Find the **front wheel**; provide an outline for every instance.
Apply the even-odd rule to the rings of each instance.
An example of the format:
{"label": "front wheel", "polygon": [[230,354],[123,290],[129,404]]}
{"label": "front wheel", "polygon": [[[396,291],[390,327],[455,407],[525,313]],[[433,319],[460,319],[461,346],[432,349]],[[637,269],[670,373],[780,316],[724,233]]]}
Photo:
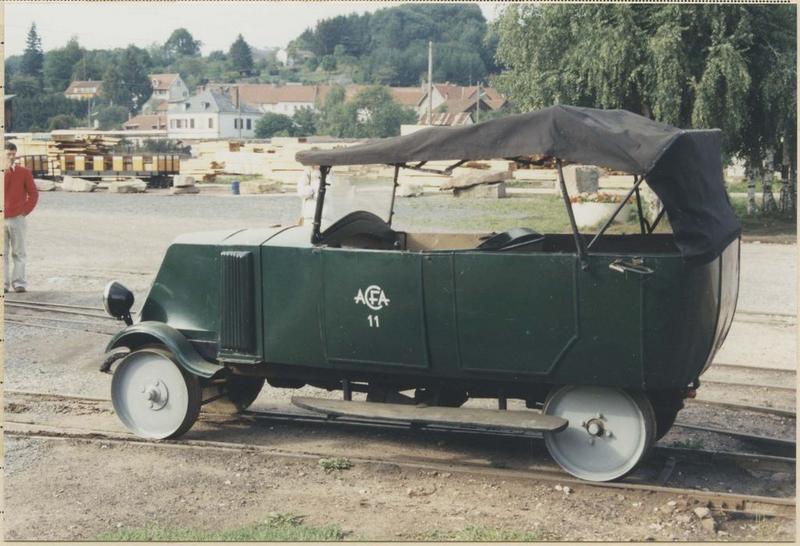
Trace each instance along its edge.
{"label": "front wheel", "polygon": [[544,433],[545,442],[550,455],[565,471],[581,479],[599,482],[615,480],[624,476],[635,468],[655,440],[656,426],[655,416],[649,400],[642,393],[630,393],[617,388],[590,386],[565,386],[552,391],[544,405],[543,413],[564,418],[569,421],[568,427],[560,432]]}
{"label": "front wheel", "polygon": [[175,438],[189,430],[198,417],[201,404],[201,388],[198,378],[182,369],[175,361],[171,353],[165,349],[158,347],[147,347],[132,352],[123,358],[115,369],[112,380],[111,393],[113,407],[119,418],[128,430],[143,438],[160,439]]}

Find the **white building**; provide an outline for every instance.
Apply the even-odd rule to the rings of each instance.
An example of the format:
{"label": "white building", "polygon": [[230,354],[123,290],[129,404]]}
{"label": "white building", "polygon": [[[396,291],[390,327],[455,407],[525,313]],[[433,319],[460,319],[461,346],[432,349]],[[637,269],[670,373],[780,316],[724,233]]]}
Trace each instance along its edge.
{"label": "white building", "polygon": [[261,111],[243,102],[237,105],[230,99],[228,95],[218,90],[207,89],[183,101],[170,103],[167,112],[167,129],[169,138],[182,139],[254,138],[255,134],[255,125],[258,120],[263,115]]}
{"label": "white building", "polygon": [[179,74],[151,74],[149,77],[153,90],[151,100],[159,100],[172,101],[184,99],[189,97],[189,91]]}

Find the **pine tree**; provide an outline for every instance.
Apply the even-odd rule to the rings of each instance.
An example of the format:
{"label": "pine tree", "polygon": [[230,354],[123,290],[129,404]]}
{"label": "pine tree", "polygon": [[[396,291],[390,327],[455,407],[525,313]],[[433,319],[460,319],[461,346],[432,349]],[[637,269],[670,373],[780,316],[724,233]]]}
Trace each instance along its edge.
{"label": "pine tree", "polygon": [[26,41],[27,45],[21,60],[20,71],[23,74],[35,77],[41,81],[43,64],[44,57],[42,49],[41,40],[36,28],[36,24],[32,23]]}
{"label": "pine tree", "polygon": [[231,45],[228,56],[230,61],[231,69],[245,75],[251,73],[253,66],[253,61],[251,49],[240,33],[235,42]]}

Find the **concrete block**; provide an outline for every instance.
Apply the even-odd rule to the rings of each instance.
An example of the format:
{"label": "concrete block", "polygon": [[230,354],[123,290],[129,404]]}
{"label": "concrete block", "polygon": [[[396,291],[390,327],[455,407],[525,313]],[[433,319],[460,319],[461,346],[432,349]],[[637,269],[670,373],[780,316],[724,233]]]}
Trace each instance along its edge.
{"label": "concrete block", "polygon": [[462,189],[474,186],[500,183],[513,177],[511,171],[498,171],[493,172],[482,172],[470,173],[453,177],[441,185],[440,190],[457,189]]}
{"label": "concrete block", "polygon": [[97,183],[77,177],[65,176],[61,185],[61,189],[64,191],[77,192],[90,192],[95,190]]}
{"label": "concrete block", "polygon": [[127,179],[127,180],[111,182],[108,186],[109,193],[142,193],[146,191],[147,183],[139,179]]}
{"label": "concrete block", "polygon": [[464,188],[454,188],[453,193],[454,197],[465,198],[506,198],[506,188],[504,182],[497,182],[499,183],[477,185]]}
{"label": "concrete block", "polygon": [[282,185],[281,181],[267,180],[261,181],[245,181],[240,184],[240,194],[254,194],[277,193],[282,193]]}
{"label": "concrete block", "polygon": [[600,172],[598,168],[592,166],[570,165],[563,168],[564,179],[568,193],[572,196],[582,193],[594,193],[598,191],[599,185],[599,176]]}
{"label": "concrete block", "polygon": [[174,195],[189,194],[196,194],[200,193],[200,189],[195,186],[183,186],[179,187],[174,187],[170,188],[170,194]]}
{"label": "concrete block", "polygon": [[37,190],[41,192],[46,191],[53,191],[56,189],[56,185],[54,181],[45,179],[41,179],[35,178],[34,180]]}
{"label": "concrete block", "polygon": [[414,197],[419,196],[423,194],[423,188],[420,184],[407,183],[405,184],[399,184],[396,190],[396,197]]}
{"label": "concrete block", "polygon": [[180,175],[175,175],[173,178],[173,187],[190,187],[195,185],[195,180],[193,176],[189,175],[182,174]]}

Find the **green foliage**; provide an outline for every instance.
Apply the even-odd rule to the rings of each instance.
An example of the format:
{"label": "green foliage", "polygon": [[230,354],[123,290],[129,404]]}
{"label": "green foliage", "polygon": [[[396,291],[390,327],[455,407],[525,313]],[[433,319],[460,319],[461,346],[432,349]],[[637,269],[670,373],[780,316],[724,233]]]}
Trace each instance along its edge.
{"label": "green foliage", "polygon": [[255,134],[257,138],[270,138],[274,136],[293,136],[294,130],[294,124],[291,117],[279,113],[267,112],[256,122],[255,129]]}
{"label": "green foliage", "polygon": [[176,58],[182,56],[196,56],[200,55],[200,50],[201,42],[194,39],[190,32],[184,28],[179,28],[174,30],[168,39],[164,44],[164,48],[171,58]]}
{"label": "green foliage", "polygon": [[80,123],[75,116],[68,114],[58,114],[58,115],[51,117],[48,121],[47,129],[51,131],[53,130],[68,129],[78,127]]}
{"label": "green foliage", "polygon": [[22,74],[16,74],[10,82],[10,92],[21,97],[31,97],[41,93],[41,86],[38,79],[33,76]]}
{"label": "green foliage", "polygon": [[322,70],[330,72],[336,69],[337,65],[337,61],[335,56],[331,55],[327,55],[322,58],[319,66]]}
{"label": "green foliage", "polygon": [[196,529],[168,528],[151,525],[143,528],[123,529],[101,534],[95,539],[99,541],[153,541],[164,542],[227,541],[242,542],[246,541],[275,542],[291,541],[295,542],[318,541],[338,541],[344,539],[344,533],[338,526],[330,525],[319,527],[302,524],[302,516],[295,516],[288,514],[271,514],[263,522],[238,528],[208,531]]}
{"label": "green foliage", "polygon": [[22,74],[35,77],[41,79],[42,75],[44,57],[42,49],[41,40],[36,28],[36,24],[32,23],[27,36],[26,45],[21,61],[19,69]]}
{"label": "green foliage", "polygon": [[496,40],[486,39],[487,25],[478,5],[466,4],[409,4],[382,9],[370,14],[339,16],[318,22],[314,29],[309,29],[290,44],[289,51],[308,50],[315,54],[315,62],[324,62],[331,55],[337,60],[340,68],[343,64],[352,67],[351,75],[359,82],[392,85],[417,85],[427,72],[428,40],[434,41],[434,78],[439,81],[449,81],[467,84],[485,78],[495,67],[493,61]]}
{"label": "green foliage", "polygon": [[224,52],[220,50],[215,50],[211,52],[210,52],[207,58],[210,61],[226,61],[227,58]]}
{"label": "green foliage", "polygon": [[346,470],[352,468],[353,464],[349,459],[340,457],[336,457],[332,458],[324,458],[319,460],[319,465],[327,472],[331,472],[335,471]]}
{"label": "green foliage", "polygon": [[124,107],[133,112],[138,111],[152,93],[152,88],[148,73],[150,58],[146,51],[131,45],[122,51],[118,63],[110,64],[103,78],[103,93],[113,104]]}
{"label": "green foliage", "polygon": [[44,84],[46,88],[54,92],[61,92],[65,91],[73,80],[73,73],[77,65],[82,61],[85,51],[79,44],[76,38],[71,38],[64,48],[58,48],[47,52],[44,57]]}
{"label": "green foliage", "polygon": [[128,120],[128,111],[127,107],[115,105],[116,106],[106,106],[97,110],[96,114],[96,118],[102,130],[121,129],[121,124]]}
{"label": "green foliage", "polygon": [[370,86],[360,91],[350,102],[346,102],[343,88],[335,87],[329,92],[318,121],[318,133],[343,138],[379,138],[399,135],[401,124],[413,123],[416,119],[416,113],[395,102],[387,88],[380,86]]}
{"label": "green foliage", "polygon": [[88,106],[86,101],[70,99],[66,98],[62,93],[39,93],[32,96],[18,96],[13,99],[13,109],[14,109],[12,130],[16,132],[34,132],[47,130],[50,118],[61,114],[66,115],[71,115],[79,119],[85,119],[88,111]]}
{"label": "green foliage", "polygon": [[507,69],[493,80],[496,86],[524,111],[559,103],[606,108],[623,108],[680,127],[721,127],[725,154],[743,156],[750,165],[759,165],[771,150],[781,149],[783,142],[796,142],[796,92],[795,85],[796,11],[791,6],[596,4],[515,4],[507,7],[493,25],[491,36],[497,36],[497,61]]}
{"label": "green foliage", "polygon": [[231,46],[228,53],[229,61],[231,69],[243,75],[247,75],[251,73],[253,69],[253,61],[251,49],[240,33]]}
{"label": "green foliage", "polygon": [[315,135],[317,130],[318,116],[314,109],[306,107],[302,107],[294,111],[292,118],[294,125],[294,136],[310,136]]}

